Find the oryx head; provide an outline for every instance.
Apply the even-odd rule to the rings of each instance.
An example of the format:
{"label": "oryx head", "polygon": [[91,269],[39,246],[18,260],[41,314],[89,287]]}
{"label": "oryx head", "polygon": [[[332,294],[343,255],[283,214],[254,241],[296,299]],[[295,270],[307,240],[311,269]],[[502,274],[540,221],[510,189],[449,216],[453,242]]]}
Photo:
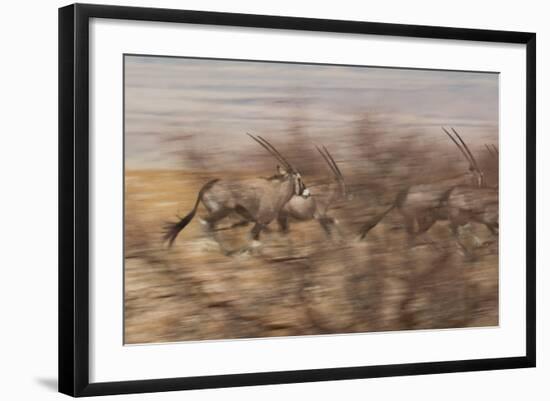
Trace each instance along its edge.
{"label": "oryx head", "polygon": [[279,165],[277,167],[277,177],[282,180],[292,180],[294,187],[294,195],[301,196],[305,198],[310,197],[310,191],[306,187],[303,181],[300,173],[296,171],[289,171]]}
{"label": "oryx head", "polygon": [[474,185],[478,187],[486,187],[485,177],[483,172],[480,168],[475,158],[470,150],[466,144],[461,137],[454,128],[451,128],[452,133],[456,136],[456,138],[447,130],[443,126],[442,129],[447,135],[455,144],[463,155],[469,164],[468,172]]}
{"label": "oryx head", "polygon": [[292,182],[294,190],[294,195],[301,196],[306,198],[310,196],[310,192],[306,187],[302,179],[301,175],[274,146],[270,144],[267,140],[260,136],[256,136],[246,133],[250,137],[258,143],[265,149],[281,164],[277,166],[277,174],[276,178],[282,180]]}

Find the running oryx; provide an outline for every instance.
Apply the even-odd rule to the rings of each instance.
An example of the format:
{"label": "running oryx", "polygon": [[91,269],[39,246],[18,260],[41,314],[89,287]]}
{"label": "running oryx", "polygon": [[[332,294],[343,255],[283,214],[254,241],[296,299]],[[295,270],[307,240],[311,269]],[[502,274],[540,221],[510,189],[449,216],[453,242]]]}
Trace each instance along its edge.
{"label": "running oryx", "polygon": [[305,198],[309,197],[309,191],[304,184],[300,174],[275,147],[262,137],[247,134],[270,153],[281,165],[278,167],[279,173],[276,178],[258,178],[235,180],[214,179],[204,184],[199,192],[193,209],[184,217],[173,223],[166,223],[163,239],[172,245],[180,231],[184,229],[191,221],[195,215],[198,207],[201,202],[209,213],[204,219],[210,232],[214,230],[217,222],[234,212],[255,223],[251,231],[253,240],[258,240],[261,232],[269,223],[278,217],[280,211],[291,198],[296,195]]}
{"label": "running oryx", "polygon": [[335,223],[335,219],[327,214],[332,203],[338,199],[346,196],[346,188],[343,176],[339,168],[334,159],[325,146],[320,147],[315,146],[333,173],[335,182],[327,188],[324,192],[325,197],[315,194],[307,197],[294,195],[286,205],[281,210],[277,219],[279,225],[283,232],[288,232],[288,221],[291,219],[300,221],[317,220],[327,235],[330,236],[332,227]]}
{"label": "running oryx", "polygon": [[[469,148],[455,129],[451,128],[453,135],[443,127],[444,132],[456,145],[469,164],[468,173],[441,182],[411,186],[399,192],[394,201],[387,209],[363,225],[360,230],[360,239],[365,238],[368,232],[372,229],[393,209],[397,209],[403,218],[405,227],[413,244],[417,236],[426,232],[439,220],[448,220],[451,224],[453,231],[456,236],[458,227],[471,222],[476,222],[484,224],[495,234],[498,226],[498,191],[493,188],[487,188],[484,174]],[[497,207],[496,219],[495,221],[494,205],[496,201]]]}

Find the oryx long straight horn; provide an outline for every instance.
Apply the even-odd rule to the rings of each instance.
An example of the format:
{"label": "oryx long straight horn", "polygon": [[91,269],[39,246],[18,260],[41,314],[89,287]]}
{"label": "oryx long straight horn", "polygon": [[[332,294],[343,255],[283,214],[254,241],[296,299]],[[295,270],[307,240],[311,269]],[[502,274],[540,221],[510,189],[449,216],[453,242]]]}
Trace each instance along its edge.
{"label": "oryx long straight horn", "polygon": [[481,173],[481,170],[480,170],[476,160],[466,143],[464,142],[462,138],[454,128],[450,128],[453,132],[458,138],[466,150],[471,159],[472,162],[477,172]]}

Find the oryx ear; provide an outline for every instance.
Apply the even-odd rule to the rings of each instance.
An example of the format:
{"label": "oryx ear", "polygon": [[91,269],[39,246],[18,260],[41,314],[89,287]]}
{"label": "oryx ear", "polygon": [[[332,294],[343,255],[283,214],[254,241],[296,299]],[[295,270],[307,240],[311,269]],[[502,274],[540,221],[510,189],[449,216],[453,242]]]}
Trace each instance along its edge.
{"label": "oryx ear", "polygon": [[287,175],[287,171],[279,165],[277,165],[277,173],[282,176],[286,176]]}

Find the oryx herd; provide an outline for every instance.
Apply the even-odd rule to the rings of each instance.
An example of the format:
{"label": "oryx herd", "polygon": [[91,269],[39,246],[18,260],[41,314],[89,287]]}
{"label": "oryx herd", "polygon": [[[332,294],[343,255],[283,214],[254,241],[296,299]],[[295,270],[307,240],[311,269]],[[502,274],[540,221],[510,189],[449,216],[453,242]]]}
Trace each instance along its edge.
{"label": "oryx herd", "polygon": [[[190,223],[201,203],[208,213],[202,218],[209,233],[215,232],[217,223],[230,216],[237,216],[242,220],[231,227],[253,224],[250,234],[252,241],[258,241],[263,230],[267,230],[270,223],[276,221],[282,234],[288,234],[290,221],[317,221],[329,239],[337,224],[335,218],[330,216],[330,208],[336,202],[350,199],[342,171],[329,151],[323,146],[315,147],[332,173],[333,181],[315,193],[308,189],[299,170],[285,158],[279,150],[263,137],[246,134],[263,148],[278,162],[276,174],[266,178],[232,179],[214,179],[205,183],[199,191],[193,209],[184,217],[165,225],[163,239],[171,246],[180,232]],[[409,186],[398,192],[393,202],[380,213],[362,224],[359,230],[354,236],[360,240],[367,240],[367,234],[383,220],[392,211],[396,211],[401,224],[406,230],[411,248],[415,245],[418,237],[427,233],[437,221],[445,221],[460,248],[468,255],[468,248],[460,241],[459,228],[468,224],[485,226],[495,241],[498,237],[499,223],[498,184],[489,186],[483,170],[466,143],[455,129],[442,128],[446,136],[453,142],[469,166],[464,173],[436,182]],[[498,164],[498,150],[496,146],[485,145],[492,159]]]}

